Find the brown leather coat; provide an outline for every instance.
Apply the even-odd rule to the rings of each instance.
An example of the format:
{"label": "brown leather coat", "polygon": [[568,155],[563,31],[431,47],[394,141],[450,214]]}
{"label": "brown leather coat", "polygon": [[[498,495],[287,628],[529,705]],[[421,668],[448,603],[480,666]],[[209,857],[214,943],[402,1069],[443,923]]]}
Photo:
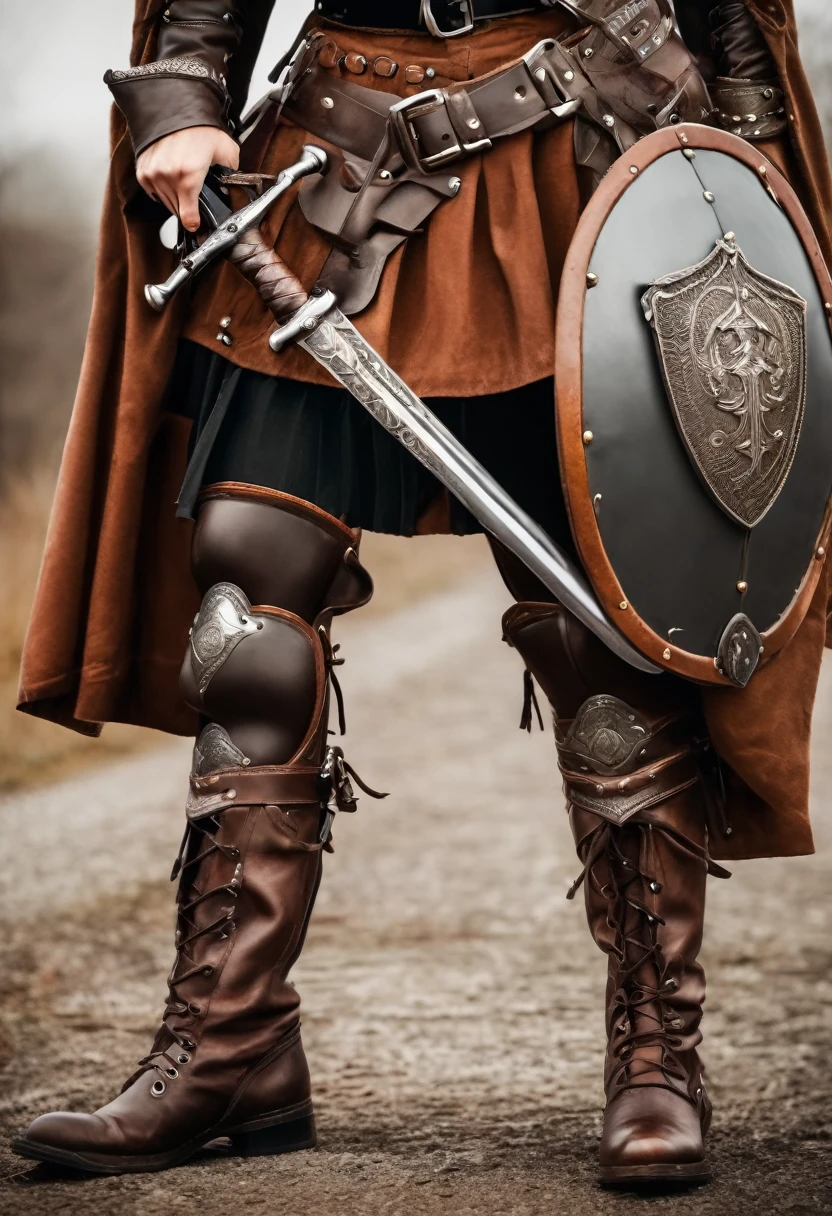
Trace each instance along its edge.
{"label": "brown leather coat", "polygon": [[[182,298],[160,319],[145,306],[142,285],[166,277],[171,259],[138,209],[133,154],[121,115],[114,114],[112,170],[103,213],[95,297],[87,346],[22,664],[20,709],[93,735],[104,721],[129,721],[183,734],[194,731],[195,717],[178,698],[177,675],[198,596],[188,571],[190,524],[173,518],[173,506],[183,469],[188,423],[159,407],[187,310]],[[715,689],[704,694],[710,727],[718,748],[735,771],[733,857],[811,852],[808,818],[808,745],[811,710],[824,639],[828,592],[824,585],[796,639],[742,691]],[[832,213],[832,191],[819,122],[798,54],[792,0],[747,0],[771,48],[787,97],[799,185],[827,257],[832,261],[828,222]],[[517,182],[507,161],[502,186],[490,169],[471,163],[464,172],[488,174],[488,205],[508,217],[516,205],[525,217],[536,214],[550,274],[555,271],[577,207],[569,182],[573,175],[561,144],[566,127],[548,134],[552,171],[563,172],[567,216],[549,223],[545,206],[532,197],[537,184],[523,160]],[[424,325],[425,345],[414,347],[413,363],[391,340],[389,354],[424,393],[440,381],[459,352]],[[151,59],[164,0],[138,0],[131,63]],[[459,260],[481,221],[455,204],[447,206],[446,260]],[[238,64],[251,64],[270,2],[249,5],[259,13],[239,54]],[[384,320],[400,332],[405,298],[383,286]],[[423,285],[433,301],[438,261],[412,256],[427,278]],[[464,278],[463,294],[457,293],[452,305],[463,313],[477,302],[468,296],[476,279]],[[417,36],[411,49],[414,57],[423,54],[424,40]],[[508,226],[500,234],[504,243],[517,230]],[[502,38],[499,28],[477,38]]]}

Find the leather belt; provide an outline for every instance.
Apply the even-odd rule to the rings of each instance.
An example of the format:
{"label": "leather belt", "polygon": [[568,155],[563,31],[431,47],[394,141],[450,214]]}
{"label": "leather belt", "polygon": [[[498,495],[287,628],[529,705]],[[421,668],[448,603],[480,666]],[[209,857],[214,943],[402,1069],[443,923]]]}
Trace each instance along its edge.
{"label": "leather belt", "polygon": [[555,0],[529,0],[525,3],[521,0],[395,0],[394,5],[388,0],[320,0],[316,5],[316,15],[332,22],[356,27],[387,30],[426,31],[438,37],[449,38],[470,34],[477,22],[510,16],[554,6]]}

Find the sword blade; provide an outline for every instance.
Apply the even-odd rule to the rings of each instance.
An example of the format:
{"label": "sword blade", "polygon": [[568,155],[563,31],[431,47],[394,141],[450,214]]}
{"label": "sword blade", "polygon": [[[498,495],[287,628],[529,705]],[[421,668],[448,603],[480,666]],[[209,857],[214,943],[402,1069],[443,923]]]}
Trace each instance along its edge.
{"label": "sword blade", "polygon": [[555,544],[542,528],[510,497],[487,471],[363,339],[337,306],[331,306],[321,318],[306,322],[316,326],[310,333],[297,336],[298,343],[326,368],[392,436],[405,446],[471,512],[481,525],[522,561],[539,578],[549,591],[617,655],[641,671],[658,674],[662,670],[640,654],[609,621],[583,571]]}

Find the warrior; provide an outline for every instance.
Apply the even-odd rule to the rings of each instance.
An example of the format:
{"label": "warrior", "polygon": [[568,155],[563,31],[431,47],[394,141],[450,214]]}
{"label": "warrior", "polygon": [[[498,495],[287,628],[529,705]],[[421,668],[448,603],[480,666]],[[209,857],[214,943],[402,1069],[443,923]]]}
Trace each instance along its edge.
{"label": "warrior", "polygon": [[[798,55],[791,0],[338,0],[319,0],[262,102],[241,116],[272,0],[138,0],[131,66],[106,74],[118,108],[92,323],[23,662],[20,708],[90,735],[118,720],[196,736],[178,878],[176,953],[158,1035],[119,1095],[96,1113],[45,1113],[14,1144],[21,1155],[94,1173],[158,1170],[181,1162],[221,1135],[242,1155],[283,1153],[316,1143],[311,1091],[291,970],[302,949],[336,813],[355,810],[354,771],[327,735],[331,692],[343,723],[332,619],[368,603],[373,584],[358,555],[362,528],[399,535],[486,532],[514,605],[503,617],[502,636],[523,660],[528,728],[540,686],[551,704],[558,755],[591,932],[607,959],[605,1095],[599,1174],[605,1184],[702,1183],[712,1177],[704,1142],[712,1112],[698,1052],[706,981],[700,961],[707,874],[726,876],[719,860],[808,853],[808,731],[829,596],[825,556],[830,441],[817,400],[829,359],[831,185],[818,120]],[[178,269],[157,234],[169,213],[181,222]],[[644,217],[659,170],[667,193],[656,223]],[[672,250],[701,224],[707,237],[685,261]],[[764,223],[743,223],[745,210],[766,207]],[[193,278],[220,246],[230,256]]]}

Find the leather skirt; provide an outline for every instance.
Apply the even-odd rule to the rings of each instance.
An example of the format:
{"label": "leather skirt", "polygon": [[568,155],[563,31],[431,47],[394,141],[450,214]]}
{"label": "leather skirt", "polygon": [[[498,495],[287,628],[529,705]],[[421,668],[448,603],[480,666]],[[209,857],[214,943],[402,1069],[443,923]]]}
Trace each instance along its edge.
{"label": "leather skirt", "polygon": [[[190,341],[182,341],[167,392],[166,409],[193,419],[188,469],[179,498],[178,515],[191,517],[201,486],[226,480],[266,486],[312,503],[353,527],[399,535],[441,531],[464,535],[483,531],[477,522],[402,445],[390,436],[343,388],[311,384],[239,368],[220,355]],[[573,548],[560,482],[556,449],[553,380],[543,379],[518,389],[474,398],[433,398],[426,403],[525,510],[563,547]]]}

